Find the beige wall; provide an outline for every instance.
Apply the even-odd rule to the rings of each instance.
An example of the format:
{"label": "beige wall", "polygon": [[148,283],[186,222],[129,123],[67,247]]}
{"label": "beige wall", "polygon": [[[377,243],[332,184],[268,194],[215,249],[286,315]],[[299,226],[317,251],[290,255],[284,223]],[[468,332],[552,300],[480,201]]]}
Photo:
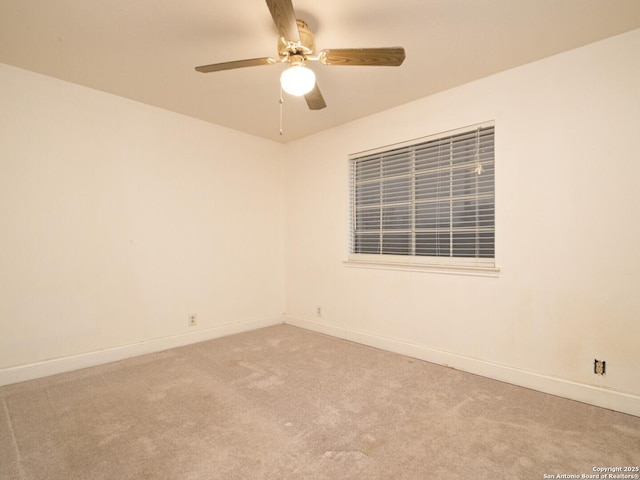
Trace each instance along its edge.
{"label": "beige wall", "polygon": [[[284,321],[526,386],[640,415],[640,316],[639,191],[640,165],[636,140],[640,123],[639,30],[475,82],[283,146],[120,98],[6,66],[0,66],[0,229],[0,384],[39,376]],[[347,154],[490,120],[496,123],[497,265],[502,269],[498,278],[347,268]],[[594,357],[608,361],[605,378],[592,373]],[[187,327],[188,314],[198,313],[198,327]]]}
{"label": "beige wall", "polygon": [[[637,141],[640,123],[640,30],[450,90],[288,145],[286,172],[286,269],[287,315],[291,323],[578,399],[640,412],[640,296],[637,291],[640,285],[640,159]],[[497,266],[501,268],[499,279],[414,272],[350,268],[345,265],[348,233],[347,156],[352,153],[490,120],[496,124],[496,188]],[[593,374],[593,358],[607,360],[607,376]],[[318,304],[322,306],[322,318],[315,316]]]}
{"label": "beige wall", "polygon": [[[67,359],[63,370],[269,324],[282,322],[283,298],[283,210],[281,145],[113,96],[0,64],[0,229],[0,372],[6,382],[32,374],[10,368],[55,359]],[[198,314],[198,326],[188,327],[188,315]]]}

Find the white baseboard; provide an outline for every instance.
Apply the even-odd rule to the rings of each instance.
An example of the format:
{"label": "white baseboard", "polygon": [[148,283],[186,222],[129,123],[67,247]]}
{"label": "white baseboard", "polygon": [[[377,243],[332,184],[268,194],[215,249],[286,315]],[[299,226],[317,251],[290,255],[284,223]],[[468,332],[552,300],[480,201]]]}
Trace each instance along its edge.
{"label": "white baseboard", "polygon": [[41,362],[0,369],[0,386],[31,380],[57,374],[113,362],[137,356],[183,346],[235,334],[284,323],[389,351],[516,385],[640,417],[640,397],[595,387],[506,366],[454,354],[411,343],[370,334],[323,323],[291,317],[275,317],[220,326],[188,333],[155,339],[78,355],[54,359]]}
{"label": "white baseboard", "polygon": [[29,364],[0,369],[0,386],[26,381],[117,361],[137,356],[183,346],[260,328],[276,325],[283,323],[283,316],[224,325],[166,337],[142,341],[138,343],[110,348],[102,350]]}
{"label": "white baseboard", "polygon": [[640,397],[565,380],[519,369],[446,352],[419,345],[335,326],[324,323],[286,316],[285,323],[291,325],[400,354],[508,383],[542,392],[640,417]]}

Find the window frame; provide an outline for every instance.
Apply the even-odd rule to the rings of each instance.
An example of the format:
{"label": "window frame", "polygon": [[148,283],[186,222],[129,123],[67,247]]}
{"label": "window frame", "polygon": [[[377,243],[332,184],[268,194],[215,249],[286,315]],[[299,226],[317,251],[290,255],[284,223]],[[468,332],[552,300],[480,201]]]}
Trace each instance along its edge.
{"label": "window frame", "polygon": [[[496,233],[495,204],[495,170],[492,187],[493,213],[493,223],[491,227],[493,236],[493,257],[452,256],[453,252],[448,256],[432,256],[407,254],[395,255],[387,253],[354,253],[356,238],[356,193],[355,162],[364,158],[400,150],[422,146],[443,139],[451,139],[458,136],[489,128],[493,128],[493,156],[491,160],[491,166],[495,169],[495,121],[490,121],[399,143],[361,152],[350,154],[348,158],[349,176],[349,222],[348,255],[344,263],[349,267],[378,268],[391,270],[420,271],[439,273],[485,276],[498,276],[500,270],[496,265],[495,237]],[[410,234],[411,252],[415,254],[416,234],[416,201],[415,194],[417,174],[413,170],[410,175],[411,185],[407,188],[412,192],[411,199],[411,229]],[[384,234],[383,221],[380,217],[380,235]],[[381,184],[385,174],[380,173],[380,180]],[[380,209],[384,208],[384,202],[380,202]],[[452,224],[449,229],[453,232],[454,228]]]}

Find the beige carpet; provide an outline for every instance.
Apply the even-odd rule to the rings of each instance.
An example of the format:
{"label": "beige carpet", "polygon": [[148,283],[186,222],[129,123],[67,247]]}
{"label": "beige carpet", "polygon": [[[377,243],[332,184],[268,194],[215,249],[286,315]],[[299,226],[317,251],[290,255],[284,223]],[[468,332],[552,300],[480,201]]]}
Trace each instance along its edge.
{"label": "beige carpet", "polygon": [[543,479],[544,475],[593,474],[593,468],[640,465],[640,418],[570,401],[292,327],[281,325],[66,374],[0,388],[0,480],[185,479]]}

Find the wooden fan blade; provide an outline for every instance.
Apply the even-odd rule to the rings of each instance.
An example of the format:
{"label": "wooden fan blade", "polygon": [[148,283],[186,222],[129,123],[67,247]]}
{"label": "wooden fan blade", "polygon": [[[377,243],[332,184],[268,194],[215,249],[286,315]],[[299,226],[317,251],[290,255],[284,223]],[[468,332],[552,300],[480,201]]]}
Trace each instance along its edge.
{"label": "wooden fan blade", "polygon": [[281,39],[285,45],[289,43],[300,43],[300,37],[295,14],[291,0],[265,0],[269,9],[274,22],[278,30]]}
{"label": "wooden fan blade", "polygon": [[266,65],[271,65],[276,63],[275,59],[268,57],[262,57],[264,58],[259,58],[226,62],[195,67],[195,70],[202,73],[208,73],[226,70],[248,67]]}
{"label": "wooden fan blade", "polygon": [[219,72],[222,70],[233,70],[234,68],[255,67],[262,65],[272,65],[277,62],[273,58],[267,57],[263,57],[261,58],[253,58],[246,60],[235,60],[232,62],[214,63],[210,65],[203,65],[196,67],[196,71],[204,73]]}
{"label": "wooden fan blade", "polygon": [[342,49],[329,49],[321,51],[319,57],[320,62],[326,65],[366,66],[398,66],[402,64],[406,56],[403,47],[392,47],[390,48],[364,48]]}
{"label": "wooden fan blade", "polygon": [[313,90],[305,95],[305,99],[310,110],[320,110],[326,108],[326,104],[324,99],[322,95],[316,82]]}

